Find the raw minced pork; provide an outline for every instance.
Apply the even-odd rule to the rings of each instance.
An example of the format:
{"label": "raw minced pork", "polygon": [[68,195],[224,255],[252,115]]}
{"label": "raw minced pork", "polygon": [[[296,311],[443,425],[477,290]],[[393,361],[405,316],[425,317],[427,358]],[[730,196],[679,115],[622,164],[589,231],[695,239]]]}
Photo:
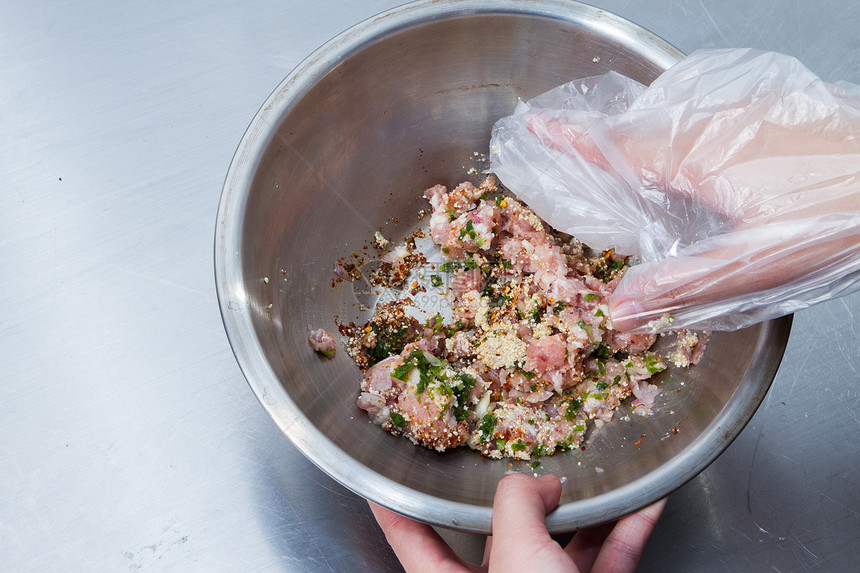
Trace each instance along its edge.
{"label": "raw minced pork", "polygon": [[[667,367],[663,359],[649,351],[657,336],[614,331],[608,317],[607,302],[628,264],[624,257],[610,251],[589,257],[581,243],[553,232],[529,207],[502,192],[491,177],[477,187],[466,181],[449,192],[442,184],[427,189],[424,196],[431,204],[430,235],[448,261],[438,267],[439,274],[447,273],[454,318],[445,322],[439,314],[421,324],[404,310],[410,299],[379,305],[371,321],[353,331],[347,351],[365,371],[358,403],[378,426],[440,452],[465,444],[489,457],[526,459],[580,446],[590,420],[609,421],[622,401],[633,393],[632,411],[648,414],[660,389],[647,380]],[[699,359],[705,339],[680,333],[676,353],[687,365]]]}

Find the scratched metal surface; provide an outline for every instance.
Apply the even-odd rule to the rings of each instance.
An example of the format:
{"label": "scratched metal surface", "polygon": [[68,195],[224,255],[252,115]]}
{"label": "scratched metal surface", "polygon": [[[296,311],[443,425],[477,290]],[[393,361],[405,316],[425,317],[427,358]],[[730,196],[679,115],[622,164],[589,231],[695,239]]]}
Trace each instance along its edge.
{"label": "scratched metal surface", "polygon": [[[399,567],[363,502],[309,464],[277,430],[253,397],[232,357],[218,314],[212,275],[212,234],[221,183],[234,149],[258,106],[293,66],[327,39],[360,20],[396,5],[398,1],[281,0],[121,3],[97,0],[85,4],[45,0],[6,0],[0,20],[0,293],[0,374],[0,569],[14,571],[398,571]],[[858,393],[860,295],[798,313],[784,362],[767,399],[749,426],[718,461],[673,496],[643,558],[641,571],[853,571],[855,545],[860,536],[860,399]],[[794,54],[825,79],[860,82],[860,3],[850,1],[610,0],[592,2],[647,27],[687,52],[700,47],[758,47]],[[462,554],[473,555],[478,541],[471,535],[447,534]]]}

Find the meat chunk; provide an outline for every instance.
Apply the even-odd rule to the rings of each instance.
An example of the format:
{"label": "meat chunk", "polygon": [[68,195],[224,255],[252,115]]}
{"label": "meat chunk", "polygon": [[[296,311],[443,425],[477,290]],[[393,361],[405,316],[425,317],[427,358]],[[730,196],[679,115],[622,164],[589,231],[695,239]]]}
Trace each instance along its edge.
{"label": "meat chunk", "polygon": [[333,358],[336,351],[336,345],[334,337],[323,329],[317,329],[315,330],[308,326],[309,333],[308,340],[313,350],[329,358]]}

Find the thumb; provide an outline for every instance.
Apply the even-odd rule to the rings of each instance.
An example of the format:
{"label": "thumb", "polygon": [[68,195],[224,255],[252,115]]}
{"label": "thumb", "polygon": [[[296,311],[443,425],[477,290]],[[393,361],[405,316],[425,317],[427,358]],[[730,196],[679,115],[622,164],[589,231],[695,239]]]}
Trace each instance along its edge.
{"label": "thumb", "polygon": [[561,483],[555,475],[546,475],[538,479],[522,474],[511,474],[501,480],[495,495],[493,513],[493,539],[490,560],[490,571],[499,572],[512,571],[575,571],[572,561],[559,544],[552,539],[545,525],[546,514],[557,506],[561,492]]}

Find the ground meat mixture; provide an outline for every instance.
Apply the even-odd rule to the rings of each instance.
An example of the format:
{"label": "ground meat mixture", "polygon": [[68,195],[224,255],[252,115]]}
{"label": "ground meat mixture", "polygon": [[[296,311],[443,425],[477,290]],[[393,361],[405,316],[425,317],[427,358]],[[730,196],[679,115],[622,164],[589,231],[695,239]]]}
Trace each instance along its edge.
{"label": "ground meat mixture", "polygon": [[333,358],[336,351],[336,344],[334,336],[322,329],[312,329],[312,327],[308,326],[309,335],[308,340],[313,350],[329,358]]}
{"label": "ground meat mixture", "polygon": [[[591,420],[609,421],[624,398],[634,395],[628,407],[638,414],[648,414],[660,389],[647,380],[667,367],[663,358],[649,351],[657,336],[614,331],[608,317],[607,304],[629,261],[612,251],[591,254],[577,241],[552,231],[530,208],[500,190],[492,176],[477,187],[466,181],[450,191],[438,184],[424,193],[431,206],[430,234],[446,261],[431,278],[432,285],[447,290],[454,314],[448,321],[438,314],[421,323],[405,310],[412,301],[408,298],[380,305],[367,325],[350,328],[347,352],[365,372],[358,402],[376,424],[415,443],[441,452],[464,444],[489,457],[526,459],[580,446]],[[705,337],[680,331],[672,360],[683,367],[696,362],[704,351]]]}

